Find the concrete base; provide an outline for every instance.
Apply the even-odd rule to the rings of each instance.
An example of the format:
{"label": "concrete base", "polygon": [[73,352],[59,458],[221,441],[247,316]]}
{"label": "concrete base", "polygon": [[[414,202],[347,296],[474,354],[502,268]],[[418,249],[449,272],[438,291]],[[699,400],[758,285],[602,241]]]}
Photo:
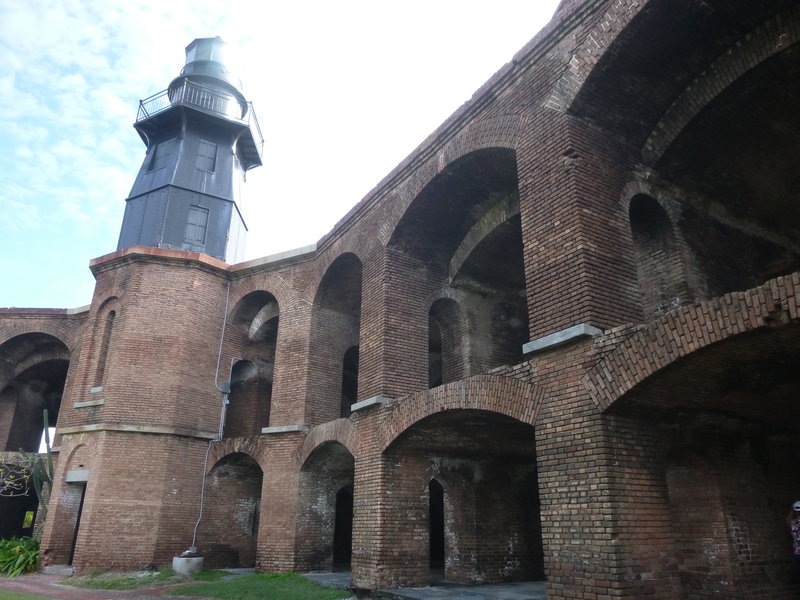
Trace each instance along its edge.
{"label": "concrete base", "polygon": [[70,576],[74,575],[74,567],[70,565],[50,565],[41,567],[41,573],[44,574],[49,575]]}
{"label": "concrete base", "polygon": [[187,557],[175,556],[173,558],[172,567],[176,574],[188,576],[197,573],[202,570],[203,564],[203,557]]}

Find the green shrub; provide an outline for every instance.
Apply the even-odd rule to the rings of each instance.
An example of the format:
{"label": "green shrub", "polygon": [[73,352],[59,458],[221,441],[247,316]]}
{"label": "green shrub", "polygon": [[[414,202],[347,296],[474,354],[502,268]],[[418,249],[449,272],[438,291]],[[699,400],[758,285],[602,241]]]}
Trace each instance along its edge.
{"label": "green shrub", "polygon": [[35,570],[38,566],[39,562],[39,541],[31,538],[11,538],[0,540],[0,574],[10,577],[14,577],[23,573]]}

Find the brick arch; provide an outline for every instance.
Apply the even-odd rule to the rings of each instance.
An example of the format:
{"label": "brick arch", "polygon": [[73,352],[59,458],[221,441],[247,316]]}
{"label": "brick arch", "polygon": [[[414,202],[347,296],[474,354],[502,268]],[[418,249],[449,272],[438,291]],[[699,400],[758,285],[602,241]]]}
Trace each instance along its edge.
{"label": "brick arch", "polygon": [[489,411],[511,417],[521,422],[534,426],[536,422],[543,395],[543,390],[519,379],[491,374],[482,374],[414,394],[399,401],[392,411],[380,425],[377,442],[381,452],[385,451],[401,434],[423,419],[443,411],[461,409]]}
{"label": "brick arch", "polygon": [[642,149],[644,164],[655,165],[676,138],[695,116],[717,96],[738,79],[771,57],[800,42],[800,6],[795,6],[778,14],[739,40],[710,64],[708,68],[690,83],[668,109],[651,132]]}
{"label": "brick arch", "polygon": [[568,112],[595,66],[597,65],[622,32],[626,29],[650,0],[619,0],[613,4],[597,21],[593,28],[586,34],[581,44],[574,52],[563,74],[553,87],[551,94],[545,103],[546,107],[562,112]]}
{"label": "brick arch", "polygon": [[635,179],[628,182],[623,188],[619,198],[620,201],[619,205],[624,214],[628,215],[631,202],[634,197],[641,194],[649,196],[658,202],[658,203],[669,215],[669,209],[665,203],[662,190],[642,179]]}
{"label": "brick arch", "polygon": [[[769,58],[800,41],[800,7],[794,6],[783,11],[745,35],[709,64],[706,69],[692,81],[688,81],[679,95],[666,110],[642,147],[643,162],[647,165],[655,165],[669,146],[690,121],[721,92],[743,75]],[[596,66],[601,62],[623,32],[629,27],[648,5],[655,4],[656,0],[618,0],[597,21],[593,28],[585,35],[545,103],[546,107],[563,112],[569,112]]]}
{"label": "brick arch", "polygon": [[318,306],[320,289],[330,271],[330,268],[338,261],[347,257],[354,257],[359,263],[362,269],[362,279],[363,277],[363,270],[365,262],[360,254],[347,250],[343,250],[335,253],[331,252],[326,254],[323,260],[319,261],[316,266],[316,272],[317,276],[310,284],[310,289],[313,290],[313,303],[315,307]]}
{"label": "brick arch", "polygon": [[228,318],[231,319],[238,305],[244,297],[251,293],[262,291],[271,294],[276,300],[280,309],[291,304],[291,299],[294,293],[291,284],[278,273],[267,273],[245,278],[239,281],[232,282],[231,287],[231,294],[228,306]]}
{"label": "brick arch", "polygon": [[247,437],[243,438],[229,438],[212,442],[206,467],[206,476],[210,473],[219,461],[232,454],[243,454],[253,459],[262,471],[266,472],[266,465],[268,458],[268,453],[264,445],[260,443],[258,437]]}
{"label": "brick arch", "polygon": [[336,442],[347,448],[351,455],[355,456],[357,441],[356,430],[352,423],[349,419],[338,419],[316,426],[310,431],[301,445],[295,455],[297,464],[303,466],[313,452],[325,443]]}
{"label": "brick arch", "polygon": [[372,247],[373,241],[369,234],[362,231],[356,231],[336,239],[333,244],[315,257],[313,264],[313,270],[316,275],[311,285],[316,288],[329,269],[331,265],[343,256],[350,254],[356,257],[363,265],[372,252]]}
{"label": "brick arch", "polygon": [[[89,464],[81,468],[91,470],[95,458],[96,446],[94,439],[89,439],[91,440],[78,442],[75,447],[71,449],[69,454],[64,463],[65,467],[64,472],[78,468],[78,459],[87,461]],[[79,451],[82,455],[77,458]]]}
{"label": "brick arch", "polygon": [[102,302],[98,303],[97,312],[98,313],[109,310],[118,310],[119,300],[118,295],[108,295]]}
{"label": "brick arch", "polygon": [[43,321],[33,323],[28,322],[14,323],[9,327],[4,327],[0,333],[0,347],[15,338],[23,335],[40,333],[50,335],[64,345],[71,354],[77,346],[76,335],[77,331],[70,331],[66,323],[55,323]]}
{"label": "brick arch", "polygon": [[425,305],[428,307],[428,311],[438,300],[452,300],[462,307],[465,299],[465,292],[460,289],[451,287],[447,285],[444,285],[432,291],[425,299]]}
{"label": "brick arch", "polygon": [[519,198],[508,195],[488,210],[475,224],[456,250],[450,261],[448,273],[451,280],[455,278],[464,264],[482,241],[487,237],[498,227],[520,213]]}
{"label": "brick arch", "polygon": [[15,366],[15,376],[18,376],[23,373],[28,369],[34,366],[51,361],[71,361],[71,354],[67,351],[60,351],[56,350],[54,351],[42,352],[31,355],[27,357]]}
{"label": "brick arch", "polygon": [[640,383],[678,360],[706,347],[761,328],[800,322],[800,271],[768,282],[761,286],[742,292],[733,292],[712,300],[674,310],[639,330],[599,361],[584,377],[583,382],[600,411],[608,410],[614,402]]}
{"label": "brick arch", "polygon": [[472,122],[462,127],[440,147],[422,153],[426,162],[419,165],[414,165],[413,176],[406,179],[392,191],[392,200],[384,199],[382,206],[384,213],[383,222],[378,235],[381,243],[385,246],[389,244],[397,227],[408,209],[425,187],[450,164],[474,152],[482,150],[498,149],[517,150],[520,135],[527,123],[527,119],[519,115],[505,115]]}

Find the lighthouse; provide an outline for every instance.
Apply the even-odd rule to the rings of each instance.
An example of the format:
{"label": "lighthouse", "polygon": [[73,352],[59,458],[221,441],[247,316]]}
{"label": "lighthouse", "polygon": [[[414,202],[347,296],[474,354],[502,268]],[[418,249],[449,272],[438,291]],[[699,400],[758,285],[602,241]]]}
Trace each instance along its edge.
{"label": "lighthouse", "polygon": [[140,245],[200,252],[230,263],[243,260],[246,225],[241,203],[240,188],[248,170],[260,166],[263,141],[253,107],[244,97],[240,80],[234,75],[226,61],[226,44],[218,37],[196,39],[186,47],[186,64],[167,89],[140,101],[135,127],[147,148],[144,160],[128,197],[117,249]]}

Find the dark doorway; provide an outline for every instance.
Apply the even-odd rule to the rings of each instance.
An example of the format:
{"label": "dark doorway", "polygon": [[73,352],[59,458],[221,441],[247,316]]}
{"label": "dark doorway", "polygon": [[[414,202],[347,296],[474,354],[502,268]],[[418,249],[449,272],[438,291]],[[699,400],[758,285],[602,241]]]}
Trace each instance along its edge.
{"label": "dark doorway", "polygon": [[343,363],[340,417],[347,418],[351,415],[351,405],[357,401],[358,393],[358,372],[359,350],[359,346],[353,346],[347,350],[344,356]]}
{"label": "dark doorway", "polygon": [[75,514],[75,519],[74,530],[69,554],[68,565],[72,565],[76,547],[81,518],[85,495],[86,487],[86,483],[78,483],[74,484],[68,484],[65,496],[69,496],[69,500],[77,505],[77,510]]}
{"label": "dark doorway", "polygon": [[430,568],[439,570],[444,568],[445,546],[444,505],[444,492],[440,483],[434,479],[429,484],[429,509],[430,539],[429,543],[430,551]]}
{"label": "dark doorway", "polygon": [[3,516],[0,520],[0,539],[15,537],[31,536],[33,532],[33,523],[38,506],[37,498],[33,490],[29,490],[26,495],[10,497],[0,497],[0,512]]}
{"label": "dark doorway", "polygon": [[353,502],[353,489],[351,484],[342,488],[338,491],[336,496],[333,550],[333,570],[349,570],[351,564],[352,548]]}

